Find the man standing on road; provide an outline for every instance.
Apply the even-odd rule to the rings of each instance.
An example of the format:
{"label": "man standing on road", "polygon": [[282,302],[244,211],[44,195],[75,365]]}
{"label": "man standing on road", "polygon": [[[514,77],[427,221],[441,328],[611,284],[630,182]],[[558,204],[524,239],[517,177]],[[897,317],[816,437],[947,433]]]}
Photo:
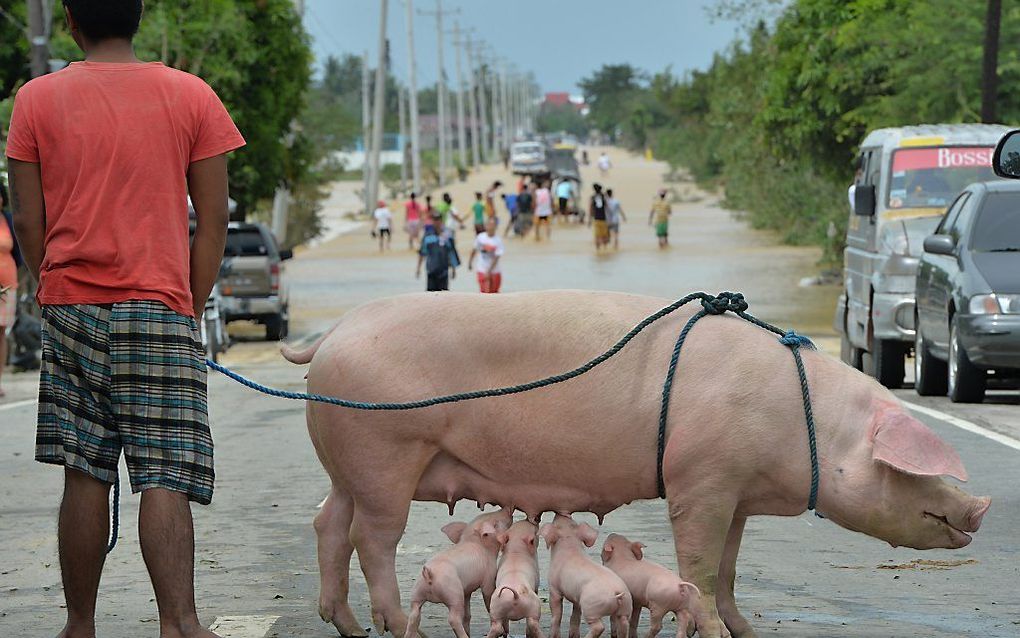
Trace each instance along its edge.
{"label": "man standing on road", "polygon": [[380,200],[377,203],[377,207],[373,214],[373,221],[372,236],[374,237],[378,234],[380,252],[390,248],[391,236],[391,228],[393,215],[384,201]]}
{"label": "man standing on road", "polygon": [[599,251],[609,243],[608,217],[608,201],[605,195],[602,191],[602,186],[599,183],[593,184],[594,193],[591,199],[589,210],[589,225],[593,225],[594,229],[594,239],[596,250]]}
{"label": "man standing on road", "polygon": [[455,208],[453,204],[452,197],[449,192],[443,192],[440,203],[435,206],[435,210],[442,216],[444,226],[451,236],[455,236],[455,231],[452,223],[456,222],[461,230],[465,229],[464,219]]}
{"label": "man standing on road", "polygon": [[501,267],[500,262],[504,252],[504,244],[496,232],[496,226],[494,218],[488,218],[485,224],[485,231],[477,236],[468,263],[469,270],[475,269],[481,293],[499,293],[501,285]]}
{"label": "man standing on road", "polygon": [[569,213],[569,202],[573,192],[572,184],[569,180],[564,179],[556,186],[556,193],[558,201],[558,211],[561,216],[561,220],[567,220]]}
{"label": "man standing on road", "polygon": [[409,200],[405,204],[405,229],[409,238],[409,248],[413,251],[422,229],[422,223],[421,219],[423,211],[421,205],[417,200],[417,194],[412,191],[409,196]]}
{"label": "man standing on road", "polygon": [[485,206],[483,202],[483,194],[480,192],[475,192],[475,201],[472,206],[472,212],[473,216],[474,228],[476,235],[480,234],[484,232],[485,216]]}
{"label": "man standing on road", "polygon": [[460,264],[459,256],[456,249],[453,235],[450,230],[446,228],[441,213],[437,212],[433,214],[432,222],[433,232],[427,234],[423,237],[416,270],[416,277],[420,278],[423,261],[426,267],[427,279],[427,291],[444,291],[449,290],[449,280],[456,276],[455,270]]}
{"label": "man standing on road", "polygon": [[672,213],[671,206],[666,199],[668,191],[664,188],[658,190],[658,197],[653,203],[649,218],[649,224],[654,222],[655,232],[658,239],[659,248],[664,248],[668,246],[668,235],[669,219]]}
{"label": "man standing on road", "polygon": [[619,249],[620,226],[622,221],[626,221],[626,217],[619,199],[615,197],[612,189],[607,189],[606,194],[608,198],[608,207],[607,224],[609,233],[614,245],[615,250]]}
{"label": "man standing on road", "polygon": [[[40,380],[36,460],[64,466],[64,488],[58,523],[58,548],[67,617],[61,638],[94,637],[96,600],[109,532],[109,490],[116,480],[122,448],[126,458],[132,492],[141,492],[138,534],[157,602],[161,638],[208,638],[216,635],[200,626],[194,602],[194,532],[189,500],[208,505],[213,495],[213,445],[208,422],[206,370],[197,322],[220,269],[227,228],[227,153],[245,144],[215,92],[201,79],[156,63],[142,63],[135,57],[132,42],[142,16],[142,0],[63,0],[70,32],[86,60],[28,82],[16,95],[7,147],[17,235],[31,274],[39,280],[38,298],[43,310],[43,365]],[[188,193],[197,215],[197,229],[189,249]]]}
{"label": "man standing on road", "polygon": [[541,229],[544,227],[547,240],[551,240],[551,226],[550,222],[552,214],[552,195],[547,181],[542,181],[539,188],[535,192],[535,238],[538,242],[541,238]]}
{"label": "man standing on road", "polygon": [[533,222],[534,204],[534,198],[532,190],[533,186],[531,183],[525,185],[522,191],[518,194],[516,204],[517,215],[513,223],[509,225],[504,235],[508,235],[511,225],[516,235],[521,236],[525,236],[530,229]]}
{"label": "man standing on road", "polygon": [[598,166],[601,175],[603,179],[607,179],[612,164],[607,154],[603,151],[600,155],[598,162]]}

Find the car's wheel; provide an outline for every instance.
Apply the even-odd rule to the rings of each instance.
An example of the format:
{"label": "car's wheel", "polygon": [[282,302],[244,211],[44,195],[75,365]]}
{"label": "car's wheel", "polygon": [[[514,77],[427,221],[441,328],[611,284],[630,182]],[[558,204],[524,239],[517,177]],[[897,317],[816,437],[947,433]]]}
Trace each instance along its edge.
{"label": "car's wheel", "polygon": [[985,372],[973,365],[967,356],[966,352],[960,343],[956,317],[951,319],[948,370],[948,394],[951,401],[956,402],[971,403],[982,402],[985,394],[987,376]]}
{"label": "car's wheel", "polygon": [[897,389],[902,387],[905,376],[905,359],[906,349],[903,343],[893,340],[876,339],[872,339],[872,350],[869,357],[870,361],[868,368],[868,373],[875,378],[884,386],[890,389]]}
{"label": "car's wheel", "polygon": [[946,395],[948,388],[948,368],[947,363],[939,360],[932,356],[922,334],[919,321],[915,321],[916,330],[915,341],[915,358],[914,362],[915,380],[915,390],[919,396],[933,396]]}
{"label": "car's wheel", "polygon": [[289,321],[285,310],[279,314],[272,316],[265,320],[266,335],[266,339],[270,341],[280,341],[286,337],[289,329]]}

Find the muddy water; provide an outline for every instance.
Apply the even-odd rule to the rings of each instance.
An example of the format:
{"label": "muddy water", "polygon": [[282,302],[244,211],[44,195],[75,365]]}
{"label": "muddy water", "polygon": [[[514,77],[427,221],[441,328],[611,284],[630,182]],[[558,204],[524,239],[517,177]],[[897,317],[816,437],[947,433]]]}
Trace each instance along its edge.
{"label": "muddy water", "polygon": [[[608,149],[615,166],[604,177],[593,167],[582,167],[584,200],[590,196],[592,182],[599,181],[614,189],[628,217],[622,228],[620,249],[595,254],[590,227],[553,222],[552,242],[509,237],[503,263],[504,292],[565,288],[616,290],[675,299],[698,289],[713,293],[725,290],[743,292],[751,306],[751,312],[768,321],[820,338],[822,345],[831,347],[831,318],[838,289],[833,286],[799,286],[800,280],[818,274],[819,249],[780,245],[774,233],[754,230],[718,204],[718,198],[695,188],[691,183],[665,183],[666,164]],[[324,331],[346,310],[375,298],[424,290],[425,282],[414,277],[417,256],[408,249],[406,234],[402,233],[403,209],[397,201],[391,204],[398,221],[391,251],[380,253],[366,226],[301,252],[286,268],[292,291],[292,339]],[[649,206],[658,187],[669,186],[675,201],[669,249],[659,249],[648,219]],[[449,187],[458,208],[467,214],[475,192],[498,179],[512,186],[516,181],[500,167],[489,167],[466,182]],[[478,291],[473,274],[462,267],[450,289],[465,292]],[[474,235],[470,226],[456,234],[462,259],[467,261]],[[241,344],[228,358],[264,355],[251,344]],[[231,330],[242,335],[246,330],[241,326]],[[503,224],[506,219],[505,210],[500,210]]]}

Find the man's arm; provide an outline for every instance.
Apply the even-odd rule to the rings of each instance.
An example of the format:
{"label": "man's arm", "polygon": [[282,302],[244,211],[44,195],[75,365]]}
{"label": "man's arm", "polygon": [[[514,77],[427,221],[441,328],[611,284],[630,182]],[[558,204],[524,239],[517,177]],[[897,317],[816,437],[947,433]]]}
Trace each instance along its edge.
{"label": "man's arm", "polygon": [[190,284],[196,321],[201,319],[207,299],[217,279],[224,252],[229,217],[228,200],[227,158],[225,154],[191,163],[187,176],[190,196],[196,213],[197,225],[191,249],[190,266]]}
{"label": "man's arm", "polygon": [[26,264],[32,277],[38,282],[44,251],[45,225],[45,205],[42,186],[40,164],[9,159],[9,179],[15,234]]}

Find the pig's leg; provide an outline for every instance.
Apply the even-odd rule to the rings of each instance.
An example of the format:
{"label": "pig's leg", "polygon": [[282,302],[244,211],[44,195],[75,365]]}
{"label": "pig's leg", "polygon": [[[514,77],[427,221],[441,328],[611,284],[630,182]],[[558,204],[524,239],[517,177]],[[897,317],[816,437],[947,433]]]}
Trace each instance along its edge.
{"label": "pig's leg", "polygon": [[[650,615],[650,627],[649,631],[646,635],[646,638],[655,638],[662,628],[662,621],[667,610],[658,608],[653,605],[649,607]],[[682,626],[678,628],[678,636],[686,633]],[[637,635],[635,630],[632,637],[636,638]]]}
{"label": "pig's leg", "polygon": [[448,621],[454,633],[457,638],[470,638],[464,624],[465,610],[463,607],[463,601],[455,600],[449,605]]}
{"label": "pig's leg", "polygon": [[[464,594],[464,605],[463,622],[467,632],[470,634],[471,620],[471,598],[472,594],[469,592]],[[487,612],[489,605],[486,599],[486,606]]]}
{"label": "pig's leg", "polygon": [[[528,617],[526,620],[526,638],[545,638],[541,629],[539,618],[536,616],[534,617]],[[509,636],[508,629],[505,635]]]}
{"label": "pig's leg", "polygon": [[490,622],[490,628],[486,638],[498,638],[504,634],[504,627],[502,621],[494,616],[492,616]]}
{"label": "pig's leg", "polygon": [[594,617],[585,618],[589,627],[589,631],[585,636],[585,638],[599,638],[604,633],[605,627],[601,617],[593,616]]}
{"label": "pig's leg", "polygon": [[406,630],[403,635],[403,638],[414,638],[419,627],[421,614],[422,601],[416,599],[412,601],[411,610],[407,623]]}
{"label": "pig's leg", "polygon": [[563,605],[563,598],[561,593],[550,585],[551,630],[550,638],[559,638],[562,617]]}
{"label": "pig's leg", "polygon": [[719,568],[718,586],[716,593],[716,604],[721,618],[734,638],[754,638],[756,634],[749,622],[740,614],[735,602],[734,593],[736,562],[746,520],[744,516],[735,516],[728,532],[724,552]]}
{"label": "pig's leg", "polygon": [[319,612],[322,619],[333,624],[342,636],[355,637],[364,637],[368,635],[354,615],[348,603],[350,561],[354,548],[350,541],[350,529],[354,511],[353,499],[334,485],[313,523],[318,539],[318,559],[320,574]]}
{"label": "pig's leg", "polygon": [[735,504],[722,501],[718,496],[726,491],[718,486],[708,485],[700,498],[691,496],[689,491],[679,495],[671,492],[670,486],[678,483],[667,481],[667,494],[677,556],[681,574],[700,588],[702,603],[696,620],[699,634],[702,638],[729,638],[730,634],[721,621],[716,606],[716,596],[718,573],[726,542],[726,537],[732,521]]}
{"label": "pig's leg", "polygon": [[635,604],[632,610],[631,617],[630,615],[629,630],[630,636],[635,637],[637,636],[638,629],[642,608],[640,605]]}
{"label": "pig's leg", "polygon": [[[396,549],[406,526],[412,496],[429,458],[427,454],[414,458],[411,450],[399,449],[388,454],[401,460],[390,465],[367,463],[372,469],[352,493],[356,502],[351,531],[351,540],[357,550],[361,566],[367,582],[370,595],[373,622],[380,633],[390,631],[395,636],[403,635],[407,619],[401,607],[395,564]],[[463,601],[456,603],[460,614]]]}
{"label": "pig's leg", "polygon": [[572,612],[569,623],[569,627],[568,638],[580,638],[581,609],[579,604],[573,602],[572,607]]}

